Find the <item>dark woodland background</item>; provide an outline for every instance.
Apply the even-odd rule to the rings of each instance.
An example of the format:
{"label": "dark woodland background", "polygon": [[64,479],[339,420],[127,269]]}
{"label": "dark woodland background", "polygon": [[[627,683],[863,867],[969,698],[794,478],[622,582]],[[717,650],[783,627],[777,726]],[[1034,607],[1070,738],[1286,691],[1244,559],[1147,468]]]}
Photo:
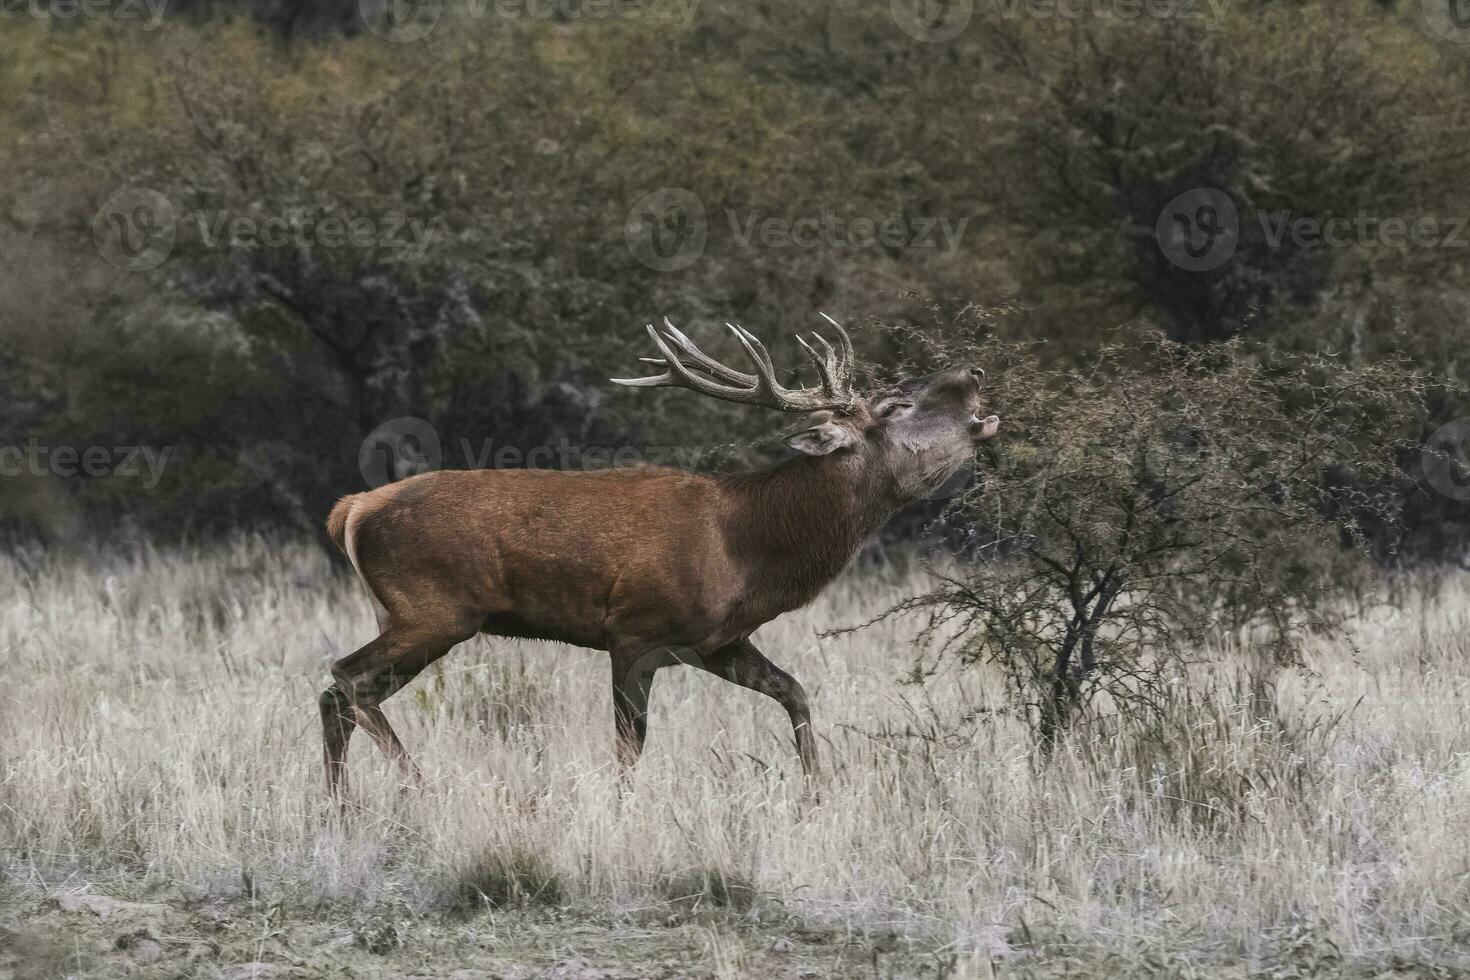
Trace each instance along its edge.
{"label": "dark woodland background", "polygon": [[[553,17],[447,2],[428,37],[410,42],[380,20],[393,11],[351,2],[184,2],[81,16],[0,0],[0,446],[169,448],[161,479],[30,471],[0,479],[0,518],[9,536],[44,540],[196,540],[241,529],[315,532],[335,496],[365,488],[358,456],[365,437],[391,418],[424,418],[443,441],[443,466],[470,465],[457,446],[679,447],[710,468],[769,457],[780,419],[675,392],[635,392],[608,385],[650,351],[642,326],[664,314],[723,355],[722,321],[741,321],[797,367],[793,332],[817,327],[819,309],[846,321],[868,366],[901,364],[907,337],[971,323],[997,341],[1032,341],[1045,364],[1086,365],[1109,340],[1154,328],[1193,346],[1241,335],[1286,351],[1334,353],[1352,365],[1398,355],[1440,380],[1406,439],[1397,486],[1402,518],[1375,550],[1385,562],[1463,560],[1470,506],[1427,487],[1415,441],[1467,414],[1470,229],[1430,247],[1272,240],[1260,216],[1436,218],[1445,232],[1470,213],[1470,44],[1426,2],[1200,0],[1186,17],[1035,16],[1030,5],[979,0],[955,37],[945,37],[943,8],[925,26],[886,2],[556,4]],[[1197,187],[1223,190],[1239,208],[1240,243],[1222,267],[1192,272],[1169,260],[1154,231],[1168,202]],[[128,189],[163,195],[177,214],[177,238],[159,265],[128,271],[103,253],[109,202]],[[319,225],[325,216],[372,221],[372,240],[223,244],[206,232],[219,219],[261,221],[299,210]],[[639,228],[687,240],[690,194],[706,217],[702,251],[672,270],[635,241]],[[818,221],[837,231],[801,245],[745,232],[768,219]],[[873,243],[840,229],[897,218],[907,235]],[[414,222],[433,237],[413,248]]]}

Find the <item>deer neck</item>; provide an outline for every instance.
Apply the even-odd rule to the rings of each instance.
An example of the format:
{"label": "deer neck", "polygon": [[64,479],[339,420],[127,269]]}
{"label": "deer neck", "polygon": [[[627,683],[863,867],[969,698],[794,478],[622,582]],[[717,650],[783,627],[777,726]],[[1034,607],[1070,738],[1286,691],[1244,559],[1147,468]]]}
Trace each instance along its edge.
{"label": "deer neck", "polygon": [[744,565],[751,588],[792,600],[777,603],[791,609],[810,600],[846,566],[863,542],[887,520],[900,504],[895,491],[857,454],[835,454],[821,457],[800,456],[769,469],[729,478],[725,483],[729,504],[722,529],[731,555]]}

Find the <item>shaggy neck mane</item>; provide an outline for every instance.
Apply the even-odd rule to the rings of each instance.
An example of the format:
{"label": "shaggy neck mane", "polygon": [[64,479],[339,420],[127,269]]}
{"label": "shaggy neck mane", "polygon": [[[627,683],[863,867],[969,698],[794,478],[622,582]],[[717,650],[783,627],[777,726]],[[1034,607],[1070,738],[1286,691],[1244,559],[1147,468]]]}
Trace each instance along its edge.
{"label": "shaggy neck mane", "polygon": [[888,518],[897,506],[893,494],[863,472],[863,461],[851,453],[818,457],[800,456],[767,469],[723,477],[720,481],[731,504],[723,529],[733,556],[757,564],[768,573],[763,581],[751,582],[753,588],[776,590],[806,602],[843,569],[864,540]]}

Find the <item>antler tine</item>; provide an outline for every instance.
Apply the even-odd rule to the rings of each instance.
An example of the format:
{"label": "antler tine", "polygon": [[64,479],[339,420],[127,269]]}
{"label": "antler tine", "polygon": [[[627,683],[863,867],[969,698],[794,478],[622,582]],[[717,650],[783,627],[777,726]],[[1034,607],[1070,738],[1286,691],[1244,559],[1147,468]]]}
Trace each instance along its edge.
{"label": "antler tine", "polygon": [[774,389],[780,387],[776,381],[774,364],[767,350],[758,338],[740,326],[726,323],[727,328],[731,330],[752,361],[758,376]]}
{"label": "antler tine", "polygon": [[830,396],[835,396],[837,392],[833,370],[833,360],[832,349],[819,335],[813,334],[814,339],[826,348],[826,356],[821,355],[803,338],[798,334],[795,339],[809,355],[822,378],[822,385],[824,392]]}
{"label": "antler tine", "polygon": [[759,340],[739,326],[727,322],[726,325],[745,351],[756,371],[755,390],[762,392],[772,405],[785,411],[796,410],[796,406],[792,404],[787,392],[776,380],[774,365],[768,353]]}
{"label": "antler tine", "polygon": [[705,354],[665,316],[663,322],[666,329],[666,335],[679,347],[681,352],[702,370],[723,381],[746,386],[754,385],[757,380],[755,376],[734,369]]}
{"label": "antler tine", "polygon": [[840,353],[838,368],[841,383],[846,386],[850,386],[856,359],[850,337],[842,326],[834,319],[824,312],[819,312],[820,316],[828,322],[838,333],[840,340]]}
{"label": "antler tine", "polygon": [[[632,387],[649,387],[675,384],[675,377],[670,367],[671,358],[667,357],[662,359],[640,357],[639,362],[665,367],[665,372],[659,375],[636,378],[613,378],[609,379],[612,383]],[[646,329],[658,348],[667,355],[668,351],[651,323],[647,324]]]}
{"label": "antler tine", "polygon": [[835,363],[836,357],[835,353],[831,345],[818,333],[813,330],[812,336],[816,342],[822,346],[824,355],[826,358]]}

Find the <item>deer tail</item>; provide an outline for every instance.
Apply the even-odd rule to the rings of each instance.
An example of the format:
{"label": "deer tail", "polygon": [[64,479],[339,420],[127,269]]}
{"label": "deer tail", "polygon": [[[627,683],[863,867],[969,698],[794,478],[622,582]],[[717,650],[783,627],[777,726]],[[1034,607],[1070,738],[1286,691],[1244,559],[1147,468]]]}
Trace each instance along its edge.
{"label": "deer tail", "polygon": [[352,494],[340,498],[330,511],[326,524],[328,534],[338,548],[347,553],[345,538],[347,521],[358,494]]}

